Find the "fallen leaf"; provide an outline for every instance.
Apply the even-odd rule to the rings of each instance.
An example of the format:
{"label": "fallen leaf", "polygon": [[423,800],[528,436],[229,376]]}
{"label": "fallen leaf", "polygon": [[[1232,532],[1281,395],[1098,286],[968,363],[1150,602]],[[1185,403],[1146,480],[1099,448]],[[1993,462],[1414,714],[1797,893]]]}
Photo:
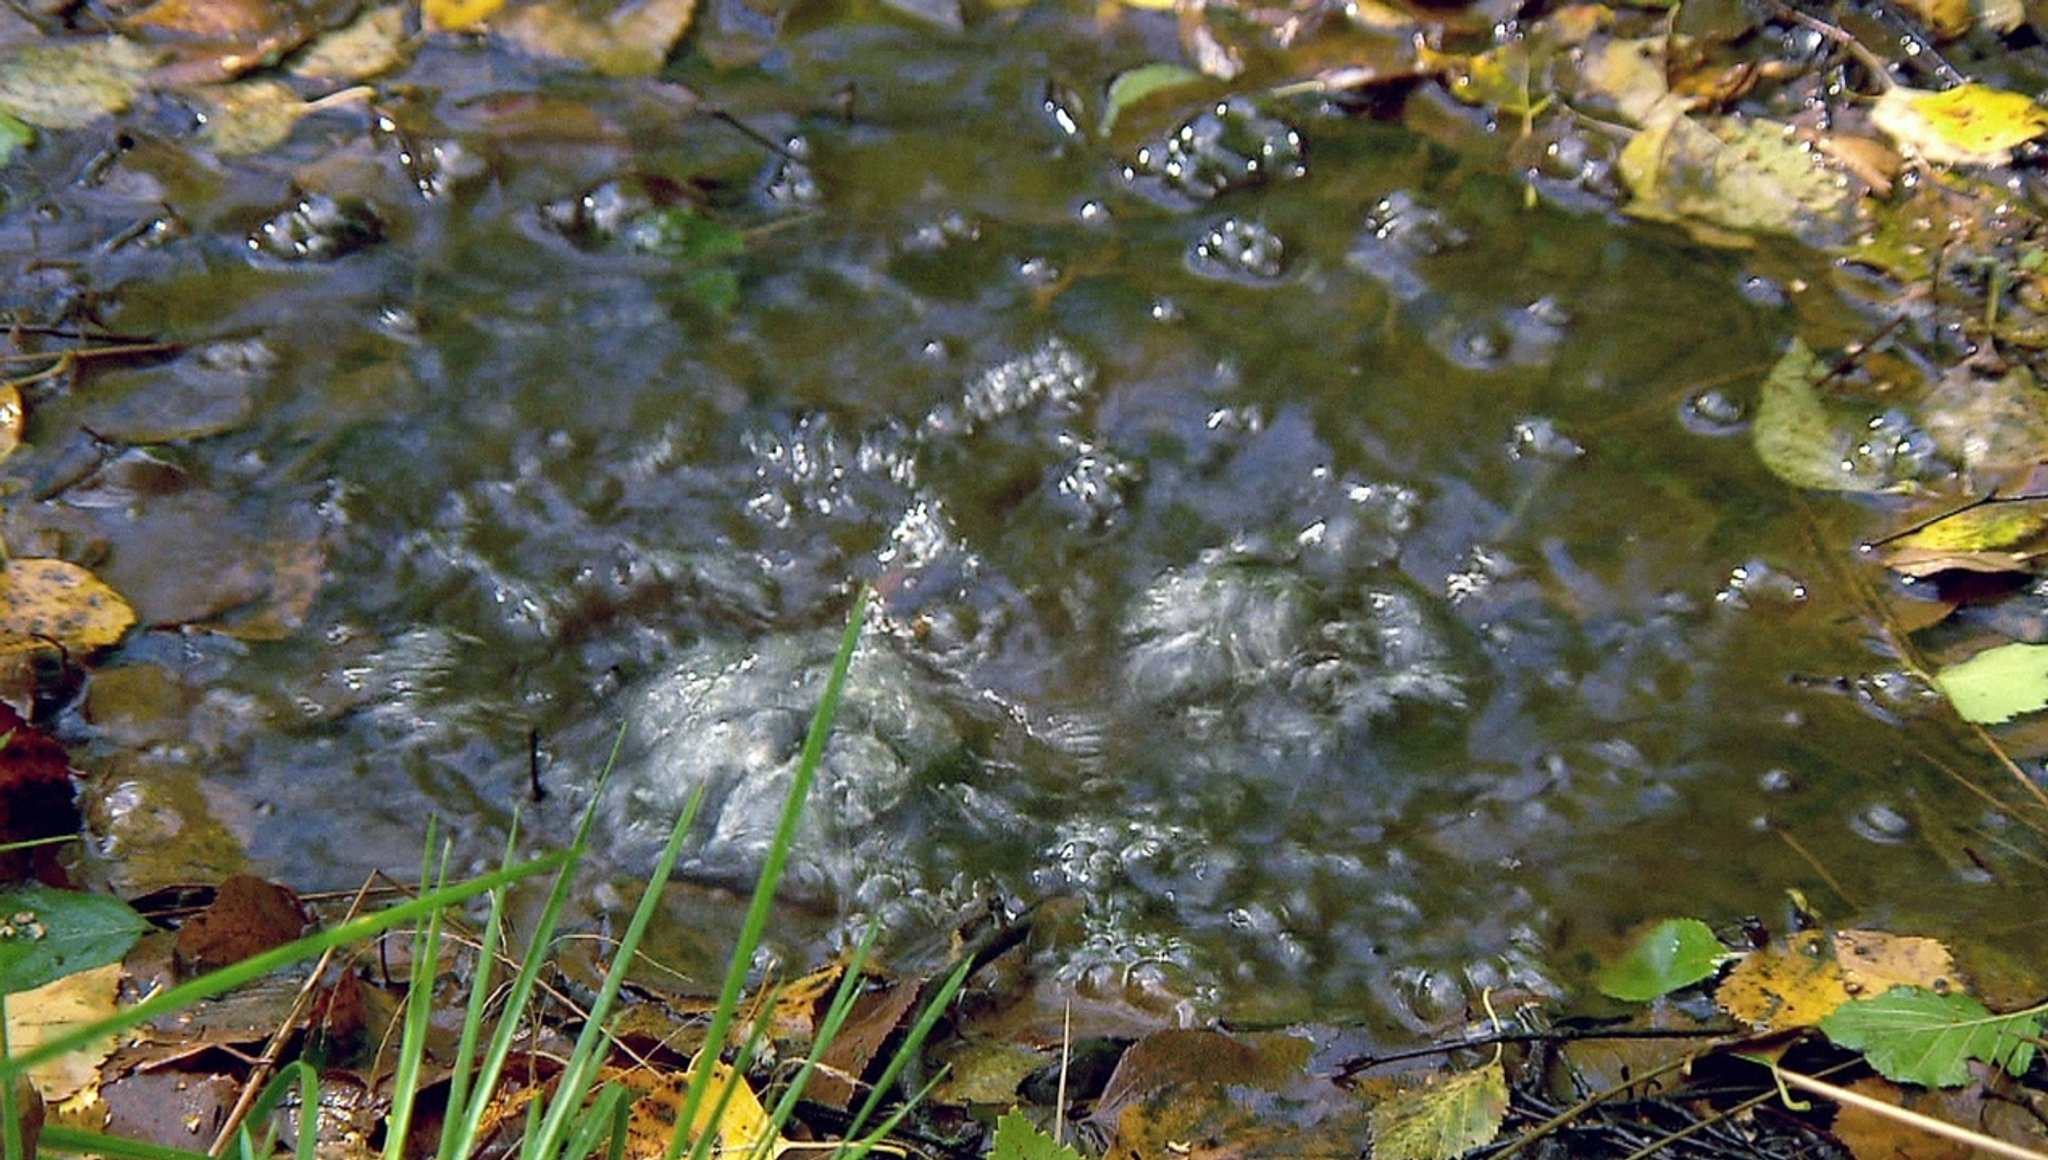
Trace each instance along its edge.
{"label": "fallen leaf", "polygon": [[458,32],[475,30],[505,6],[505,0],[422,0],[422,14],[425,25],[431,31]]}
{"label": "fallen leaf", "polygon": [[70,652],[84,654],[116,643],[137,620],[126,600],[84,568],[61,559],[10,559],[0,566],[0,655],[37,649],[53,642]]}
{"label": "fallen leaf", "polygon": [[1848,990],[1857,998],[1872,998],[1896,986],[1913,985],[1940,993],[1956,988],[1958,979],[1955,962],[1948,948],[1939,940],[1921,936],[1902,936],[1874,930],[1841,930],[1834,933],[1833,945]]}
{"label": "fallen leaf", "polygon": [[0,108],[28,125],[57,130],[83,128],[103,116],[123,111],[129,106],[147,71],[157,63],[160,55],[117,36],[94,40],[24,45],[0,55]]}
{"label": "fallen leaf", "polygon": [[1825,935],[1806,930],[1751,953],[1736,964],[1714,993],[1718,1006],[1759,1030],[1775,1031],[1812,1026],[1850,999],[1842,970]]}
{"label": "fallen leaf", "polygon": [[1884,564],[1904,576],[1922,577],[1945,571],[2004,573],[2028,571],[2034,561],[2048,551],[2048,500],[1982,504],[1950,515],[1908,534],[1896,537],[1885,546]]}
{"label": "fallen leaf", "polygon": [[1934,676],[1934,683],[1964,720],[1981,724],[2000,724],[2022,714],[2048,709],[2048,645],[2014,643],[1988,649],[1962,662],[1942,668]]}
{"label": "fallen leaf", "polygon": [[72,974],[119,962],[150,924],[120,899],[107,895],[32,886],[0,893],[0,993],[14,994],[39,988]]}
{"label": "fallen leaf", "polygon": [[1940,40],[1949,40],[1959,37],[1970,29],[1974,17],[1971,0],[1901,0],[1901,7],[1910,12]]}
{"label": "fallen leaf", "polygon": [[1707,241],[1728,245],[1751,233],[1784,234],[1818,245],[1845,240],[1854,225],[1855,200],[1844,177],[1833,170],[1785,124],[1762,119],[1731,117],[1702,120],[1678,114],[1665,105],[1662,112],[1624,146],[1616,166],[1632,197],[1626,210],[1643,217],[1709,228],[1693,231]]}
{"label": "fallen leaf", "polygon": [[1952,165],[1999,165],[2011,162],[2013,149],[2048,130],[2048,112],[2024,95],[1970,83],[1940,93],[1895,86],[1880,96],[1871,110],[1871,122],[1894,139],[1901,149],[1932,163]]}
{"label": "fallen leaf", "polygon": [[1979,479],[2006,475],[2026,468],[2048,456],[2048,394],[2028,365],[2018,362],[1989,369],[1968,361],[1953,368],[1930,386],[1919,407],[1921,425],[1942,453],[1960,464]]}
{"label": "fallen leaf", "polygon": [[849,1105],[869,1067],[882,1048],[910,1016],[924,988],[921,980],[903,979],[890,984],[884,990],[864,995],[857,1001],[845,1024],[821,1056],[822,1071],[813,1078],[811,1087],[817,1099],[828,1106],[843,1109]]}
{"label": "fallen leaf", "polygon": [[390,5],[365,12],[345,27],[318,37],[290,62],[290,73],[299,76],[331,80],[360,81],[386,72],[406,60],[405,11],[402,6]]}
{"label": "fallen leaf", "polygon": [[[19,388],[12,383],[0,384],[0,461],[11,455],[20,447],[25,421],[25,408]],[[4,164],[4,158],[0,158],[0,164]]]}
{"label": "fallen leaf", "polygon": [[270,150],[285,141],[300,119],[313,109],[288,86],[272,79],[238,81],[204,90],[199,99],[205,107],[200,116],[204,127],[200,138],[217,153],[223,156],[249,156]]}
{"label": "fallen leaf", "polygon": [[1627,956],[1602,971],[1598,980],[1599,990],[1612,997],[1629,1001],[1648,1001],[1711,976],[1729,953],[1709,927],[1695,919],[1671,919],[1659,923],[1635,940]]}
{"label": "fallen leaf", "polygon": [[1125,110],[1155,95],[1195,83],[1202,79],[1201,74],[1176,64],[1157,62],[1124,71],[1116,76],[1109,85],[1100,130],[1104,134],[1110,133]]}
{"label": "fallen leaf", "polygon": [[2006,1069],[2013,1076],[2023,1075],[2032,1064],[2041,1029],[2041,1015],[2025,1012],[1997,1017],[1970,995],[1956,993],[1941,995],[1919,987],[1900,986],[1876,998],[1846,1003],[1819,1023],[1822,1031],[1838,1045],[1863,1052],[1869,1063],[1889,1080],[1932,1087],[1953,1087],[1969,1082],[1968,1061],[1973,1059]]}
{"label": "fallen leaf", "polygon": [[556,0],[517,9],[494,22],[496,32],[530,52],[574,60],[613,77],[649,76],[658,72],[691,22],[698,0],[633,0],[603,9],[602,14],[587,14],[572,3]]}
{"label": "fallen leaf", "polygon": [[179,964],[193,975],[236,963],[300,937],[310,920],[296,894],[284,887],[246,874],[234,874],[221,881],[212,905],[186,921],[178,933],[176,948]]}
{"label": "fallen leaf", "polygon": [[1827,375],[1829,367],[1796,337],[1763,383],[1758,410],[1750,432],[1759,457],[1775,475],[1796,486],[1835,491],[1870,492],[1886,490],[1889,484],[1879,473],[1858,466],[1849,451],[1862,433],[1862,425],[1834,415],[1815,386]]}
{"label": "fallen leaf", "polygon": [[[63,976],[40,987],[10,995],[7,1005],[8,1050],[16,1055],[114,1014],[123,965],[117,960]],[[29,1076],[44,1099],[53,1105],[71,1099],[97,1080],[101,1065],[119,1041],[117,1033],[109,1033],[90,1044],[29,1069]]]}
{"label": "fallen leaf", "polygon": [[[6,738],[0,749],[0,844],[25,843],[76,836],[82,824],[75,803],[75,787],[67,753],[60,743],[22,718],[12,706],[0,702],[0,735]],[[0,881],[17,882],[34,878],[53,885],[63,885],[67,878],[56,856],[56,847],[47,844],[0,852]]]}
{"label": "fallen leaf", "polygon": [[1427,1085],[1392,1095],[1373,1106],[1371,1118],[1374,1160],[1449,1160],[1491,1143],[1498,1135],[1510,1103],[1503,1065],[1497,1061],[1473,1070],[1434,1077]]}

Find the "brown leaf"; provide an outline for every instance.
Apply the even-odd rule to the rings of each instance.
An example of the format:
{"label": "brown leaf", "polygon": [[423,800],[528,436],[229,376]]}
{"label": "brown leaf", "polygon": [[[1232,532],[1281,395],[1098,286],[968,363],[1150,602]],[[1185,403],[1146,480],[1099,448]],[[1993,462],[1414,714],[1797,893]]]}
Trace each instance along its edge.
{"label": "brown leaf", "polygon": [[287,888],[249,875],[237,874],[224,879],[211,906],[185,923],[178,934],[177,953],[181,965],[194,974],[232,964],[300,937],[309,919],[297,896]]}
{"label": "brown leaf", "polygon": [[1848,991],[1859,999],[1872,998],[1895,986],[1912,985],[1944,994],[1959,987],[1960,981],[1950,950],[1939,940],[1918,936],[1902,936],[1874,930],[1844,930],[1835,932],[1834,945]]}
{"label": "brown leaf", "polygon": [[844,1027],[820,1059],[825,1066],[814,1078],[809,1093],[828,1106],[844,1110],[856,1093],[856,1083],[863,1078],[880,1049],[908,1018],[924,988],[924,980],[898,980],[879,991],[860,996]]}

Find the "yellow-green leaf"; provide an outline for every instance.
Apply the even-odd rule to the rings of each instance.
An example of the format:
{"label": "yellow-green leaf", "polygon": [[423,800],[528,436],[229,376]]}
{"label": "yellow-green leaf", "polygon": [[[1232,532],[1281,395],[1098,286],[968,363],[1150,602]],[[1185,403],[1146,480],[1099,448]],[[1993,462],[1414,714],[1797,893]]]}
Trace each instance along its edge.
{"label": "yellow-green leaf", "polygon": [[1471,1071],[1451,1074],[1423,1087],[1391,1095],[1371,1110],[1374,1160],[1450,1160],[1494,1141],[1510,1104],[1503,1066],[1497,1061]]}
{"label": "yellow-green leaf", "polygon": [[127,109],[146,72],[157,60],[156,54],[117,36],[85,41],[25,45],[0,55],[0,109],[28,124],[49,129],[83,128],[102,116]]}
{"label": "yellow-green leaf", "polygon": [[1201,74],[1177,64],[1158,62],[1137,67],[1118,74],[1109,84],[1100,132],[1109,133],[1124,110],[1158,93],[1200,81]]}
{"label": "yellow-green leaf", "polygon": [[1998,165],[2011,161],[2011,150],[2048,130],[2048,111],[2024,95],[1970,83],[1941,93],[1896,86],[1880,96],[1871,112],[1872,121],[1905,150],[1933,163],[1957,165]]}
{"label": "yellow-green leaf", "polygon": [[424,24],[432,31],[472,31],[504,7],[505,0],[423,0],[421,7]]}
{"label": "yellow-green leaf", "polygon": [[1776,476],[1799,487],[1864,493],[1884,490],[1887,482],[1875,472],[1860,470],[1849,453],[1861,425],[1833,416],[1815,386],[1827,374],[1828,366],[1796,337],[1765,380],[1751,434],[1758,456]]}
{"label": "yellow-green leaf", "polygon": [[1941,669],[1934,677],[1935,684],[1965,720],[1982,724],[1997,724],[2048,706],[2048,646],[2014,643],[1986,650],[1958,664]]}

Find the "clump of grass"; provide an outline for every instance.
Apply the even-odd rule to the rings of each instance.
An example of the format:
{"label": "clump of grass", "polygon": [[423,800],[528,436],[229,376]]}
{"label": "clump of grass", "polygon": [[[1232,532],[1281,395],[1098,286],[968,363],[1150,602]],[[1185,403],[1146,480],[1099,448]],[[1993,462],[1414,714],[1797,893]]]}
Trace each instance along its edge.
{"label": "clump of grass", "polygon": [[[448,846],[437,851],[430,828],[418,898],[303,938],[165,990],[104,1020],[69,1032],[20,1055],[0,1055],[0,1088],[45,1061],[249,983],[278,969],[412,925],[412,964],[383,1151],[386,1160],[402,1160],[419,1110],[433,989],[448,942],[443,919],[449,909],[487,894],[489,907],[447,1093],[434,1160],[464,1160],[478,1153],[520,1029],[529,1021],[544,964],[594,824],[595,808],[585,811],[569,849],[524,861],[514,859],[510,837],[501,868],[466,881],[450,883]],[[809,790],[822,757],[859,637],[866,594],[857,598],[809,732],[769,853],[758,878],[698,1059],[694,1065],[665,1160],[702,1160],[713,1152],[722,1119],[766,1033],[761,1021],[748,1028],[724,1073],[717,1056],[734,1031],[750,965],[766,936],[772,903],[788,862]],[[701,802],[693,797],[678,818],[570,1053],[546,1098],[532,1102],[518,1144],[519,1160],[573,1160],[600,1155],[619,1160],[634,1092],[602,1077],[616,1046],[609,1027],[626,973],[659,904]],[[860,1157],[877,1148],[923,1091],[876,1123],[890,1092],[964,982],[971,961],[962,961],[933,993],[839,1143],[820,1150],[832,1156]],[[317,1074],[305,1061],[292,1061],[267,1084],[230,1140],[234,1160],[263,1160],[275,1152],[275,1112],[295,1094],[302,1117],[293,1152],[301,1160],[313,1160],[317,1135],[307,1111],[318,1107]],[[774,1105],[751,1147],[754,1157],[771,1155],[820,1060],[852,1011],[873,932],[859,943],[817,1027],[809,1052]],[[525,954],[498,1004],[494,985],[512,885],[551,873],[555,878]],[[205,1154],[51,1125],[41,1132],[41,1150],[102,1156],[114,1160],[203,1160]],[[9,1119],[7,1160],[20,1156],[19,1126]]]}

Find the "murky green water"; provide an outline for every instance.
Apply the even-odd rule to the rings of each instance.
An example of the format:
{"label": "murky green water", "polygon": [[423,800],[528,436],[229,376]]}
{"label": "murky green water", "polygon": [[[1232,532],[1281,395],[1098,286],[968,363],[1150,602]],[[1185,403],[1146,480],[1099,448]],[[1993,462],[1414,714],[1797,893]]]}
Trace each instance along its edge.
{"label": "murky green water", "polygon": [[[1430,134],[1297,101],[1192,102],[1149,128],[1155,163],[1181,123],[1261,162],[1253,179],[1217,193],[1139,171],[1142,142],[1065,132],[1046,91],[1090,93],[1148,52],[1144,19],[1104,36],[1077,5],[1008,12],[955,37],[840,8],[787,31],[763,63],[719,74],[688,58],[678,74],[793,152],[780,160],[657,84],[568,81],[475,48],[429,48],[381,134],[361,112],[309,121],[284,157],[219,169],[190,160],[144,117],[86,185],[107,134],[60,135],[2,173],[13,207],[0,226],[15,309],[87,300],[112,329],[216,344],[174,360],[126,364],[34,400],[32,446],[12,460],[8,540],[86,554],[158,624],[205,620],[261,589],[279,543],[324,550],[324,583],[303,630],[276,642],[166,629],[137,635],[106,663],[168,673],[171,705],[125,727],[111,700],[67,726],[95,754],[116,854],[197,831],[193,819],[137,824],[123,783],[187,778],[263,869],[310,888],[416,862],[425,816],[441,814],[472,857],[491,858],[517,808],[559,836],[623,721],[628,757],[603,808],[607,856],[625,873],[642,866],[689,785],[709,783],[716,817],[691,873],[712,884],[747,876],[857,579],[883,594],[799,871],[800,925],[822,934],[876,914],[911,938],[989,896],[1086,898],[1053,961],[1084,985],[1190,995],[1233,1011],[1373,1013],[1425,1024],[1485,985],[1565,986],[1615,931],[1646,916],[1776,914],[1793,886],[1840,918],[2031,944],[2037,846],[1937,768],[1987,769],[1888,661],[1853,589],[1850,545],[1883,517],[1786,489],[1754,460],[1739,415],[1791,326],[1858,332],[1823,263],[1793,254],[1715,252],[1553,185],[1530,207],[1493,135],[1418,97]],[[588,191],[650,175],[682,183],[749,235],[743,254],[686,263],[570,240],[554,225]],[[251,253],[301,189],[374,206],[382,238],[331,261]],[[108,242],[169,204],[190,232],[159,244]],[[529,730],[555,794],[526,808]],[[724,271],[737,281],[729,311],[703,304]]]}

